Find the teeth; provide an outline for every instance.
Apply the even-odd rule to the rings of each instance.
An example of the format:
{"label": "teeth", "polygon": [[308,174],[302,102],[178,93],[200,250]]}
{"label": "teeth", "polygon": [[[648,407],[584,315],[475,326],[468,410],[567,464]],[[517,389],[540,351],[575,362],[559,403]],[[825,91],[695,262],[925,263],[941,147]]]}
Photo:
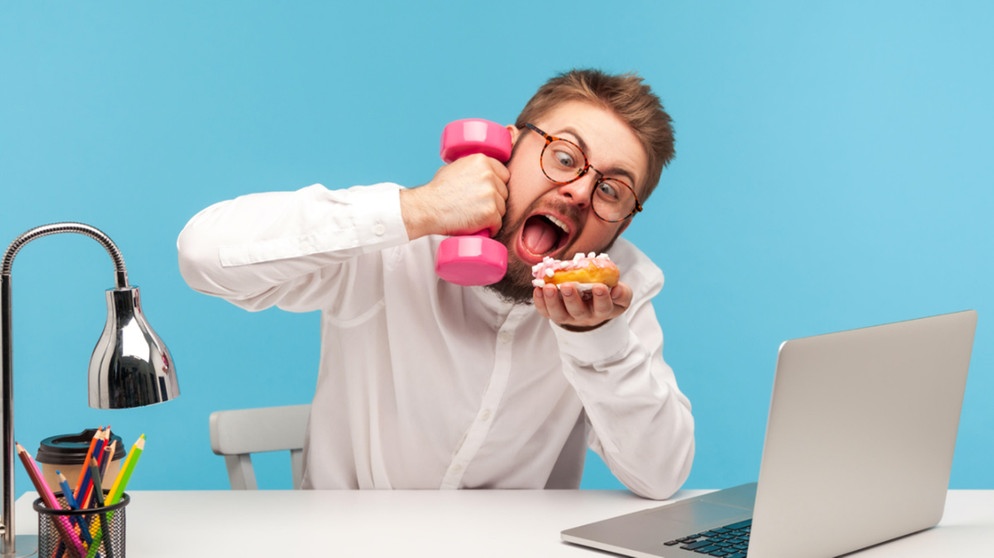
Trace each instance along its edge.
{"label": "teeth", "polygon": [[567,234],[570,232],[567,224],[561,221],[550,215],[546,215],[545,217],[554,224],[563,230]]}

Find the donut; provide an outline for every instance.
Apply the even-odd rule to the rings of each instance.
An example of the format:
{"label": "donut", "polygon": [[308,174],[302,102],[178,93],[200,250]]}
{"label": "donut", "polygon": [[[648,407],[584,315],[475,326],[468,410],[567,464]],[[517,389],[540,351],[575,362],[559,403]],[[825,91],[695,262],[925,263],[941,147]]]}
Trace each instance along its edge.
{"label": "donut", "polygon": [[617,285],[620,273],[618,268],[606,253],[596,255],[593,251],[587,254],[578,253],[570,260],[559,260],[546,256],[543,261],[533,266],[532,273],[534,278],[533,285],[539,287],[549,284],[557,285],[568,282],[574,282],[586,285],[597,283],[602,283],[610,287]]}

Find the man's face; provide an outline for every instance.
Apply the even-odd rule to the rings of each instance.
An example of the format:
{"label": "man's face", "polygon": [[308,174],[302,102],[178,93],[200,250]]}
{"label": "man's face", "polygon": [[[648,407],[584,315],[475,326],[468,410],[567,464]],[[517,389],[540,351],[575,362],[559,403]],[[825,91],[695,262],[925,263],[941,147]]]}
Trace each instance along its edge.
{"label": "man's face", "polygon": [[[508,205],[502,228],[495,238],[508,247],[508,271],[504,279],[492,287],[505,297],[520,302],[530,301],[532,296],[531,267],[547,256],[567,260],[578,252],[601,252],[606,250],[627,226],[631,219],[613,223],[601,220],[591,209],[590,202],[593,188],[602,175],[592,170],[574,182],[558,186],[545,176],[540,165],[540,156],[546,143],[542,136],[532,130],[510,127],[515,151],[507,166],[510,172]],[[605,176],[619,178],[632,185],[641,199],[644,188],[642,182],[647,171],[647,156],[634,132],[611,111],[584,101],[570,101],[560,105],[533,123],[548,134],[572,141],[582,147],[591,166]]]}

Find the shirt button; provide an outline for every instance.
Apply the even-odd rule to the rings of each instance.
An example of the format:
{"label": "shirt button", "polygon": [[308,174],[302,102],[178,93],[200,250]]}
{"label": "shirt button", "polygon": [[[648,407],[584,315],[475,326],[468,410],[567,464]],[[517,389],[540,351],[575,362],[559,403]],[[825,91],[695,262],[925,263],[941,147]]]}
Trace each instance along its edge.
{"label": "shirt button", "polygon": [[509,332],[500,332],[498,337],[499,342],[506,344],[512,342],[513,335]]}
{"label": "shirt button", "polygon": [[373,233],[378,236],[384,235],[386,231],[386,226],[381,223],[376,223],[372,228]]}
{"label": "shirt button", "polygon": [[484,410],[479,417],[481,421],[486,422],[490,420],[492,416],[492,414],[490,410]]}

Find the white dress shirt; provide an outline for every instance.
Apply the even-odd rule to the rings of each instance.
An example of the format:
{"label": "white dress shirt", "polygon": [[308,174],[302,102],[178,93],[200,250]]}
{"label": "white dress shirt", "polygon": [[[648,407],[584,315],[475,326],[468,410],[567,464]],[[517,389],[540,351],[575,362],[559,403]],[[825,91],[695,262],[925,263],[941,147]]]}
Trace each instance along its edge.
{"label": "white dress shirt", "polygon": [[635,296],[630,308],[621,316],[590,332],[570,332],[541,317],[531,304],[510,304],[485,287],[462,287],[442,281],[434,274],[434,254],[442,236],[409,241],[400,211],[399,185],[381,184],[335,191],[316,184],[298,191],[253,194],[207,207],[189,222],[177,240],[182,275],[191,287],[253,311],[275,306],[293,312],[322,311],[320,370],[306,439],[304,487],[327,489],[578,488],[587,445],[600,455],[620,482],[642,497],[666,498],[678,489],[689,474],[694,452],[694,425],[690,405],[662,357],[663,336],[650,301],[664,283],[660,269],[630,243],[620,238],[609,252]]}

